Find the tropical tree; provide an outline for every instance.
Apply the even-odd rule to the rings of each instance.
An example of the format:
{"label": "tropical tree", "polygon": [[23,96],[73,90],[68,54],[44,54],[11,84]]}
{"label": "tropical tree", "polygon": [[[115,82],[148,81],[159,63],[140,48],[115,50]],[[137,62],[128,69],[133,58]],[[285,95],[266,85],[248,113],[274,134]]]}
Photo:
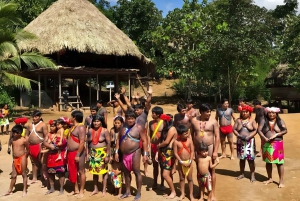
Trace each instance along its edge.
{"label": "tropical tree", "polygon": [[18,42],[25,40],[30,40],[36,37],[32,34],[20,29],[22,22],[17,16],[17,11],[18,5],[13,3],[7,3],[3,1],[0,1],[0,83],[4,83],[6,85],[10,85],[15,86],[19,88],[24,88],[27,90],[31,90],[31,85],[30,83],[32,80],[25,78],[21,76],[21,70],[28,70],[41,67],[47,68],[51,68],[55,69],[56,65],[49,59],[36,52],[21,52],[18,46]]}

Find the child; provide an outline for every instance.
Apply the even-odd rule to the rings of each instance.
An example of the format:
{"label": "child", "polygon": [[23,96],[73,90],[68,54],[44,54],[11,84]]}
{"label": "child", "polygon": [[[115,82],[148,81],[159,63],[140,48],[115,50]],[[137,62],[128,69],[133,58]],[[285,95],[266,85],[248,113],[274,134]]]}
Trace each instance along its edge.
{"label": "child", "polygon": [[109,175],[110,175],[115,188],[115,195],[119,197],[121,196],[122,188],[122,183],[123,181],[121,168],[122,166],[121,162],[112,161],[111,166],[112,169],[109,171]]}
{"label": "child", "polygon": [[[63,138],[64,140],[64,130],[63,125],[65,125],[66,124],[64,120],[65,119],[59,118],[56,122],[57,134],[54,134],[51,142],[53,144],[56,146],[60,146],[62,143]],[[56,161],[61,160],[61,152],[58,148],[58,159],[57,157]],[[42,153],[46,153],[49,152],[49,149],[45,149],[47,150],[43,150]],[[49,123],[50,125],[50,122]]]}
{"label": "child", "polygon": [[[120,129],[124,121],[123,117],[119,116],[118,116],[114,118],[114,125],[111,129],[110,131],[111,139],[111,149],[112,149],[110,153],[115,153],[116,140],[118,139],[118,134],[119,136]],[[111,157],[113,157],[112,155]]]}
{"label": "child", "polygon": [[28,147],[29,145],[27,139],[21,136],[21,135],[23,131],[23,127],[20,125],[15,125],[12,129],[13,136],[12,140],[13,158],[14,156],[13,162],[11,178],[11,181],[9,189],[5,195],[4,193],[4,196],[11,195],[14,193],[12,192],[16,182],[17,175],[22,175],[23,179],[23,192],[22,196],[26,196],[27,192],[27,175],[26,171],[27,167],[27,159],[28,155],[25,153],[28,153]]}
{"label": "child", "polygon": [[208,147],[204,142],[200,143],[199,151],[197,155],[196,162],[197,160],[197,168],[198,170],[197,175],[197,179],[199,184],[200,190],[200,197],[199,201],[203,201],[204,194],[205,188],[208,190],[208,201],[212,200],[211,199],[212,193],[211,195],[212,189],[211,175],[208,168],[213,169],[219,164],[219,160],[218,157],[213,165],[212,163],[212,159],[209,155],[208,157]]}
{"label": "child", "polygon": [[178,137],[174,142],[173,146],[174,154],[176,158],[179,162],[179,170],[178,170],[180,181],[181,196],[180,196],[179,200],[181,200],[185,198],[185,178],[187,177],[189,187],[190,197],[190,201],[194,200],[193,193],[193,186],[192,171],[193,173],[192,163],[194,155],[194,146],[192,140],[189,136],[188,128],[184,125],[180,125],[176,128],[178,136]]}

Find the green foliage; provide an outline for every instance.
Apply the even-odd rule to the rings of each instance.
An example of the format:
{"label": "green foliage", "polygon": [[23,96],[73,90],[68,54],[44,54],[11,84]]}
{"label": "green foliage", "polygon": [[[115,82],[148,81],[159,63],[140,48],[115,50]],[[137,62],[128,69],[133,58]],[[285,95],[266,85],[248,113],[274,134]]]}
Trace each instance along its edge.
{"label": "green foliage", "polygon": [[18,42],[25,40],[29,40],[35,37],[35,36],[23,30],[19,30],[14,27],[22,26],[22,21],[18,18],[15,17],[18,11],[17,12],[18,5],[11,3],[5,3],[4,1],[0,1],[0,22],[7,22],[0,25],[0,83],[5,83],[5,86],[15,86],[19,88],[24,88],[31,91],[30,79],[25,78],[19,75],[22,69],[31,69],[41,67],[52,68],[56,68],[55,64],[49,59],[43,56],[38,53],[32,52],[23,52],[22,54],[18,47]]}
{"label": "green foliage", "polygon": [[8,104],[9,108],[13,108],[17,105],[14,97],[12,96],[11,95],[13,91],[11,87],[5,86],[2,84],[0,84],[0,92],[1,90],[0,97],[0,106],[1,108],[3,104]]}
{"label": "green foliage", "polygon": [[161,22],[162,18],[162,11],[158,10],[154,3],[150,0],[133,0],[129,1],[125,0],[118,0],[116,6],[111,7],[112,20],[116,25],[119,28],[133,40],[139,48],[142,53],[149,57],[153,54],[152,47],[152,41],[151,34],[155,29]]}

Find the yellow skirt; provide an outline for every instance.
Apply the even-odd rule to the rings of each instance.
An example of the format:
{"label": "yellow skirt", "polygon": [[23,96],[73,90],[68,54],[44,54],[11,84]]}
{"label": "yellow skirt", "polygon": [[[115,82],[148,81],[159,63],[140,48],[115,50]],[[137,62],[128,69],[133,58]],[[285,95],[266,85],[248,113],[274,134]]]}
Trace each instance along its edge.
{"label": "yellow skirt", "polygon": [[89,171],[91,174],[102,175],[107,173],[108,171],[108,165],[109,164],[105,163],[105,159],[107,155],[107,149],[106,147],[103,147],[99,148],[92,148],[90,149],[89,160]]}

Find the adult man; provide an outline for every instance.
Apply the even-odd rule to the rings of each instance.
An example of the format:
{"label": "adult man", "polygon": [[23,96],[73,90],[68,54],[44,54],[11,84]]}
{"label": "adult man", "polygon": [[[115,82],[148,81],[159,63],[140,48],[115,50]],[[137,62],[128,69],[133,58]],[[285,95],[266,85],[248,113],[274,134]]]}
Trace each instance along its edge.
{"label": "adult man", "polygon": [[[191,133],[192,135],[195,148],[195,153],[198,154],[199,146],[201,142],[203,142],[207,145],[209,149],[208,151],[208,155],[212,157],[213,161],[214,160],[218,157],[218,152],[217,154],[219,143],[220,145],[220,139],[218,122],[214,119],[210,119],[211,113],[211,106],[208,104],[202,104],[200,107],[200,112],[201,116],[199,117],[193,118],[191,122]],[[216,174],[214,169],[211,170],[212,180],[212,196],[211,200],[216,200],[215,195],[216,178]]]}
{"label": "adult man", "polygon": [[[127,105],[127,107],[126,108],[120,99],[120,95],[116,93],[115,96],[121,107],[124,112],[126,112],[130,110],[134,110],[134,112],[137,118],[136,119],[136,123],[145,110],[146,111],[148,115],[148,113],[151,107],[151,103],[152,95],[153,91],[151,86],[149,86],[148,91],[148,96],[145,103],[143,104],[142,105],[139,99],[138,102],[138,103],[132,107],[131,103],[130,102],[125,93],[126,93],[126,91],[124,87],[121,88],[121,93]],[[145,136],[146,134],[147,146],[147,150],[149,149],[150,143],[150,139],[148,135],[147,136],[148,126],[148,121],[146,120],[144,132]],[[145,176],[148,176],[148,170],[147,172],[148,163],[146,162],[144,162],[144,172]],[[142,149],[142,141],[140,141],[140,146]]]}
{"label": "adult man", "polygon": [[[130,196],[131,172],[132,170],[136,177],[137,192],[134,201],[139,201],[141,197],[141,193],[142,177],[140,171],[140,161],[141,157],[140,140],[142,140],[143,144],[143,150],[148,150],[147,149],[147,141],[146,136],[144,132],[145,125],[148,113],[145,110],[140,116],[136,123],[136,117],[133,111],[132,110],[125,112],[125,123],[121,129],[120,133],[118,136],[119,139],[116,142],[115,160],[119,162],[119,148],[122,154],[122,159],[124,166],[124,174],[125,178],[126,192],[119,198],[122,199]],[[143,162],[148,161],[148,152],[144,151],[143,158]]]}
{"label": "adult man", "polygon": [[233,128],[231,122],[231,120],[235,121],[234,112],[235,111],[231,108],[229,108],[229,106],[228,99],[225,98],[221,101],[222,107],[217,109],[215,118],[218,122],[219,120],[220,130],[220,136],[221,144],[222,154],[220,158],[226,158],[226,143],[225,141],[227,136],[227,139],[229,143],[231,154],[231,155],[230,159],[233,160],[234,158],[233,154],[234,150],[233,141]]}
{"label": "adult man", "polygon": [[174,127],[177,127],[179,125],[184,125],[188,128],[190,128],[190,119],[188,115],[187,114],[187,110],[182,104],[178,104],[177,107],[177,109],[178,113],[174,115]]}
{"label": "adult man", "polygon": [[90,105],[90,109],[91,115],[87,117],[86,117],[84,125],[85,125],[87,129],[90,129],[92,126],[92,121],[94,117],[96,117],[98,111],[98,107],[94,105],[92,105],[91,107]]}
{"label": "adult man", "polygon": [[[33,184],[37,182],[37,173],[39,169],[40,171],[42,166],[41,159],[41,152],[40,154],[41,149],[41,145],[43,142],[43,145],[52,150],[56,149],[55,148],[54,145],[50,145],[48,142],[48,129],[47,125],[43,122],[41,117],[42,113],[38,110],[35,110],[32,114],[33,123],[29,124],[27,131],[26,129],[26,136],[27,140],[29,143],[29,153],[31,160],[32,164],[32,168],[33,178],[30,184]],[[43,177],[42,180],[43,182]]]}
{"label": "adult man", "polygon": [[97,102],[98,112],[97,110],[97,115],[102,116],[103,116],[105,121],[104,120],[105,124],[105,125],[102,126],[106,128],[107,128],[107,116],[108,114],[106,109],[103,105],[103,101],[102,100],[98,100]]}
{"label": "adult man", "polygon": [[[83,113],[80,111],[76,111],[76,110],[71,113],[71,117],[70,119],[73,124],[73,126],[70,130],[70,136],[67,143],[68,147],[67,157],[69,173],[69,181],[75,184],[75,188],[71,195],[75,195],[78,194],[76,198],[82,198],[84,195],[84,189],[86,180],[85,169],[85,159],[86,153],[85,149],[86,129],[82,122],[83,120]],[[80,186],[80,191],[78,187],[77,175],[79,172]]]}
{"label": "adult man", "polygon": [[186,115],[191,119],[197,116],[199,116],[199,112],[195,109],[193,107],[193,100],[191,99],[187,99],[186,102],[187,112],[186,110]]}
{"label": "adult man", "polygon": [[[153,120],[149,122],[150,144],[151,142],[151,155],[152,159],[154,159],[156,154],[158,150],[158,147],[157,147],[160,142],[161,133],[163,129],[164,125],[163,120],[159,118],[163,113],[163,108],[159,107],[160,106],[155,106],[152,110],[152,116]],[[159,164],[157,161],[153,160],[153,181],[152,189],[156,189],[157,187],[157,179],[159,171]],[[164,182],[162,170],[161,171],[161,187],[160,185],[161,190],[164,190]]]}
{"label": "adult man", "polygon": [[[262,106],[260,101],[258,100],[254,100],[253,103],[254,107],[254,111],[256,115],[255,118],[255,120],[258,125],[259,128],[260,126],[260,125],[264,123],[264,119],[266,114],[265,109],[266,108]],[[260,150],[257,154],[256,156],[259,157],[263,154],[262,153],[263,140],[261,140],[261,146]]]}

